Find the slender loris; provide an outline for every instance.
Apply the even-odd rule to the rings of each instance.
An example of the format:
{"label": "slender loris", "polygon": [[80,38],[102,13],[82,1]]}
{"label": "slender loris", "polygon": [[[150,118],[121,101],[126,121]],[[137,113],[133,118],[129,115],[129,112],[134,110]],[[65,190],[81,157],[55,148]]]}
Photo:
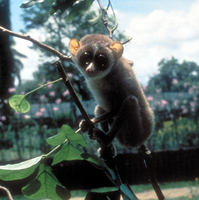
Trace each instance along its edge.
{"label": "slender loris", "polygon": [[[112,40],[106,36],[98,34],[85,35],[79,42],[77,39],[72,39],[69,44],[69,49],[72,55],[72,59],[74,63],[83,74],[90,89],[98,105],[96,106],[95,111],[96,118],[92,121],[95,123],[100,121],[101,130],[95,131],[93,137],[107,146],[110,145],[115,137],[118,139],[121,144],[127,147],[135,147],[141,145],[148,139],[152,132],[154,127],[154,118],[152,110],[148,103],[141,87],[136,78],[129,61],[122,57],[123,51],[123,45],[119,42]],[[79,125],[83,132],[87,130],[91,127],[84,121]]]}

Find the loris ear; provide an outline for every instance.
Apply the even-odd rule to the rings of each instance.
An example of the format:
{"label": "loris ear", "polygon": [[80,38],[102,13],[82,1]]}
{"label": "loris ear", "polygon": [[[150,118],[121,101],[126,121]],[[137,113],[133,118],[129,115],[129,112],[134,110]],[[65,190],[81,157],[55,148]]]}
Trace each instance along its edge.
{"label": "loris ear", "polygon": [[116,59],[120,58],[122,56],[123,52],[123,45],[119,42],[116,41],[112,43],[109,47],[113,52],[114,55]]}
{"label": "loris ear", "polygon": [[70,40],[72,41],[69,42],[69,49],[70,53],[74,56],[80,47],[80,44],[78,40],[74,38]]}

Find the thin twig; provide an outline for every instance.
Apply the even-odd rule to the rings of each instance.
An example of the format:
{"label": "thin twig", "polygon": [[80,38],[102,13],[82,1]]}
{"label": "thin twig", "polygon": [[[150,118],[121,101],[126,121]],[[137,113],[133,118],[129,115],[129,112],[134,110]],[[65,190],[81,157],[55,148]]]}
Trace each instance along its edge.
{"label": "thin twig", "polygon": [[113,7],[110,0],[108,1],[110,1],[110,5],[114,18],[115,24],[111,31],[112,31],[112,35],[113,33],[117,28],[118,26],[117,18],[116,20],[116,15],[114,11]]}
{"label": "thin twig", "polygon": [[0,27],[0,32],[16,37],[26,40],[27,40],[46,50],[52,53],[60,58],[60,60],[65,61],[70,61],[70,62],[72,61],[71,56],[67,56],[63,54],[55,49],[49,46],[34,39],[28,35],[25,35],[17,33],[14,32],[1,26]]}
{"label": "thin twig", "polygon": [[107,14],[107,10],[103,8],[102,4],[101,4],[100,0],[98,0],[98,3],[102,13],[102,20],[104,25],[109,33],[109,36],[112,40],[113,33],[114,31],[117,27],[116,17],[110,1],[109,2],[107,9],[110,5],[111,6],[111,10],[112,9],[116,24],[115,22],[115,24],[114,28],[111,29],[108,25],[107,16],[106,18]]}
{"label": "thin twig", "polygon": [[130,38],[126,41],[121,44],[123,45],[131,41],[132,39],[132,37]]}
{"label": "thin twig", "polygon": [[0,189],[3,189],[5,192],[6,190],[6,192],[8,196],[9,200],[14,200],[10,192],[6,187],[0,186]]}

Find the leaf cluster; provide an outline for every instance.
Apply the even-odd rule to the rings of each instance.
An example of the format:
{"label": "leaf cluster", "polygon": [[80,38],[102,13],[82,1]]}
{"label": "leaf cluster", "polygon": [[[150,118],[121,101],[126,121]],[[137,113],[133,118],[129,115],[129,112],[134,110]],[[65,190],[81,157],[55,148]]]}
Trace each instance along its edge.
{"label": "leaf cluster", "polygon": [[163,127],[155,131],[153,137],[150,138],[148,142],[148,147],[149,145],[150,149],[154,149],[157,151],[176,150],[180,149],[193,148],[197,148],[199,144],[197,125],[199,121],[196,122],[195,123],[193,119],[179,117],[179,118],[175,120],[171,120],[163,122]]}
{"label": "leaf cluster", "polygon": [[[75,17],[81,15],[87,10],[88,10],[94,1],[95,0],[52,0],[50,1],[50,5],[48,8],[48,13],[51,15],[55,15],[61,14],[68,9],[70,10],[66,20],[67,22],[71,22]],[[22,3],[23,4],[19,7],[24,8],[29,8],[36,4],[42,4],[49,5],[44,3],[48,2],[44,0],[43,1],[39,0],[38,0],[29,0]]]}
{"label": "leaf cluster", "polygon": [[75,133],[68,125],[63,125],[60,131],[57,135],[47,138],[47,143],[53,146],[57,146],[47,154],[19,163],[15,164],[9,164],[4,166],[0,166],[0,179],[6,181],[11,181],[23,179],[27,177],[31,177],[31,179],[27,185],[22,188],[22,193],[27,197],[33,199],[49,198],[50,199],[69,199],[71,195],[68,189],[61,184],[53,173],[50,166],[46,165],[46,159],[50,156],[55,153],[52,165],[57,164],[65,160],[69,161],[76,160],[85,160],[103,169],[108,168],[104,162],[100,159],[94,156],[87,154],[81,152],[77,147],[86,147],[87,145],[82,135]]}

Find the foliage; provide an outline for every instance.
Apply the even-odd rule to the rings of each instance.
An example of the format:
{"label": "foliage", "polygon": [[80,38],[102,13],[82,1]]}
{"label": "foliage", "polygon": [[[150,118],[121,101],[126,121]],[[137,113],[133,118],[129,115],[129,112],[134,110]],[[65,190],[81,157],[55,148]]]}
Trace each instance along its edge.
{"label": "foliage", "polygon": [[161,150],[186,148],[195,147],[198,145],[198,134],[199,104],[199,67],[196,63],[184,61],[183,63],[178,63],[178,59],[173,58],[170,60],[163,60],[159,62],[159,73],[153,76],[149,81],[147,88],[144,88],[149,102],[154,111],[155,115],[156,127],[155,134],[151,138],[148,143],[149,147],[152,149]]}
{"label": "foliage", "polygon": [[[68,22],[72,21],[75,17],[80,15],[84,13],[92,4],[94,0],[57,0],[51,0],[51,5],[49,9],[49,14],[53,15],[54,14],[58,14],[63,13],[66,9],[70,9],[70,10],[69,14],[67,18],[67,22]],[[43,0],[44,1],[37,0],[30,0],[26,1],[19,7],[23,8],[27,8],[31,7],[36,4],[41,3],[46,0]]]}
{"label": "foliage", "polygon": [[172,120],[163,122],[163,127],[155,131],[153,135],[149,140],[148,143],[149,148],[153,150],[153,149],[158,150],[176,150],[186,148],[190,148],[197,147],[199,144],[198,129],[197,125],[199,122],[198,120],[196,125],[196,123],[193,119],[180,117],[175,121]]}
{"label": "foliage", "polygon": [[63,79],[59,79],[57,80],[56,80],[52,82],[45,84],[29,92],[24,95],[21,94],[15,95],[10,98],[9,99],[9,103],[12,108],[16,111],[21,113],[25,113],[29,111],[30,109],[30,105],[28,101],[26,99],[27,96],[36,91],[40,89],[48,86],[53,84],[54,83],[55,83],[62,80]]}
{"label": "foliage", "polygon": [[153,76],[149,81],[146,91],[147,94],[152,94],[158,92],[156,91],[167,92],[192,92],[188,90],[190,88],[194,86],[195,86],[199,87],[199,82],[198,84],[199,76],[199,67],[196,63],[184,61],[182,64],[178,63],[178,60],[172,57],[171,60],[166,60],[164,59],[159,62],[159,73]]}
{"label": "foliage", "polygon": [[25,113],[29,111],[30,109],[30,105],[27,100],[26,101],[25,95],[14,95],[16,96],[12,96],[9,100],[9,102],[10,106],[18,112]]}
{"label": "foliage", "polygon": [[47,141],[50,145],[57,146],[53,150],[46,154],[23,162],[15,164],[10,165],[0,166],[0,179],[6,181],[10,181],[23,179],[31,175],[32,175],[32,179],[22,190],[23,194],[27,197],[35,199],[36,198],[48,198],[61,199],[70,198],[70,193],[57,179],[51,170],[51,168],[46,164],[45,160],[54,153],[56,153],[53,159],[52,166],[64,160],[86,160],[94,165],[98,165],[101,169],[105,169],[109,170],[108,166],[100,159],[96,157],[81,152],[77,147],[81,146],[82,147],[86,147],[87,145],[84,140],[81,134],[75,133],[68,125],[63,125],[59,133],[58,134],[47,139]]}
{"label": "foliage", "polygon": [[70,192],[58,181],[56,177],[52,172],[49,166],[48,166],[44,164],[40,164],[37,175],[36,176],[31,182],[22,189],[22,193],[27,197],[33,199],[48,198],[61,200],[64,199],[70,199]]}

